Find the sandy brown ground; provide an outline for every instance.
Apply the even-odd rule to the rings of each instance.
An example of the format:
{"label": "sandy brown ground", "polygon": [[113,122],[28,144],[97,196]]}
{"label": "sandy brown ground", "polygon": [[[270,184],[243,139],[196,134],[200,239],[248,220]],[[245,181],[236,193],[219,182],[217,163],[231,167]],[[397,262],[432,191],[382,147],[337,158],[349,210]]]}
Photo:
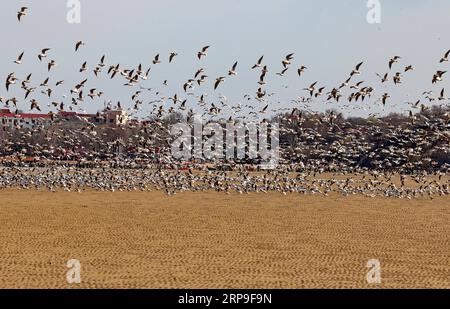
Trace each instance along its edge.
{"label": "sandy brown ground", "polygon": [[[450,288],[450,198],[408,200],[333,196],[327,197],[271,194],[229,195],[221,193],[184,193],[169,197],[160,192],[117,192],[51,193],[44,191],[1,190],[0,195],[0,288],[68,288],[72,287],[91,288],[109,287],[124,288],[320,288],[374,287],[379,288]],[[366,283],[367,260],[380,259],[382,270],[382,285],[372,287]],[[82,265],[82,284],[70,286],[66,281],[67,261],[73,258],[80,260]]]}

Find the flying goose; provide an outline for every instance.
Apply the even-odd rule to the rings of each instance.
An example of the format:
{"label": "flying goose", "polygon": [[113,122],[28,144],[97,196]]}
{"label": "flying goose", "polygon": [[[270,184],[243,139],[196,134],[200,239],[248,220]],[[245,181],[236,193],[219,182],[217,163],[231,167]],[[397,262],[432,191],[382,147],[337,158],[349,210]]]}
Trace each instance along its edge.
{"label": "flying goose", "polygon": [[93,88],[89,90],[88,96],[93,100],[95,98],[96,94],[95,95],[96,88]]}
{"label": "flying goose", "polygon": [[258,82],[259,86],[260,84],[261,86],[266,84],[265,80],[264,80],[266,73],[264,72],[262,72],[260,76],[260,78]]}
{"label": "flying goose", "polygon": [[218,77],[215,82],[214,86],[214,90],[216,90],[220,84],[221,83],[225,81],[225,77]]}
{"label": "flying goose", "polygon": [[401,74],[402,73],[398,72],[393,77],[394,84],[401,84]]}
{"label": "flying goose", "polygon": [[445,94],[445,89],[443,88],[440,93],[440,96],[438,98],[439,101],[446,100],[448,99],[446,97],[445,99],[444,92]]}
{"label": "flying goose", "polygon": [[85,46],[85,43],[82,41],[78,41],[75,46],[75,52],[77,52],[80,47]]}
{"label": "flying goose", "polygon": [[101,69],[98,65],[93,71],[94,75],[97,76],[98,76],[98,75],[101,71]]}
{"label": "flying goose", "polygon": [[209,44],[208,46],[204,46],[201,51],[198,52],[197,56],[200,61],[202,57],[206,57],[207,55],[207,51],[210,47]]}
{"label": "flying goose", "polygon": [[298,68],[297,72],[299,76],[301,76],[307,68],[307,67],[302,65],[300,68]]}
{"label": "flying goose", "polygon": [[292,63],[293,57],[294,53],[289,53],[291,54],[286,55],[285,59],[283,59],[282,63],[284,67],[285,68]]}
{"label": "flying goose", "polygon": [[19,11],[17,13],[17,17],[19,22],[21,21],[21,17],[24,16],[26,16],[28,13],[28,7],[21,7]]}
{"label": "flying goose", "polygon": [[394,56],[393,58],[389,60],[389,69],[391,69],[393,64],[398,62],[399,58],[400,59],[402,58],[399,56]]}
{"label": "flying goose", "polygon": [[178,53],[174,52],[170,53],[169,59],[169,63],[171,63],[174,59],[177,55],[178,57]]}
{"label": "flying goose", "polygon": [[447,73],[447,71],[437,71],[433,76],[432,80],[432,84],[434,84],[438,82],[438,81],[442,81],[442,78],[445,73]]}
{"label": "flying goose", "polygon": [[205,72],[203,68],[201,68],[198,70],[197,71],[194,76],[194,80],[195,79],[201,74]]}
{"label": "flying goose", "polygon": [[6,90],[9,91],[9,86],[15,84],[18,79],[16,78],[14,73],[11,73],[7,76],[5,86],[6,84]]}
{"label": "flying goose", "polygon": [[158,64],[162,61],[159,60],[160,55],[158,54],[153,58],[155,59],[151,62],[154,64]]}
{"label": "flying goose", "polygon": [[23,51],[14,62],[16,64],[22,64],[22,60],[24,53]]}
{"label": "flying goose", "polygon": [[235,62],[230,70],[229,69],[228,75],[230,76],[237,75],[236,69],[238,64],[238,62]]}
{"label": "flying goose", "polygon": [[448,50],[442,58],[441,57],[440,63],[447,62],[449,61],[450,50]]}
{"label": "flying goose", "polygon": [[32,99],[31,102],[30,110],[37,109],[39,111],[41,111],[39,104],[35,99]]}
{"label": "flying goose", "polygon": [[100,60],[100,64],[97,65],[102,68],[106,66],[105,59],[105,55],[103,55]]}
{"label": "flying goose", "polygon": [[39,85],[42,87],[47,87],[48,85],[49,78],[48,77]]}
{"label": "flying goose", "polygon": [[415,68],[411,65],[407,65],[409,66],[406,66],[404,72],[413,71],[414,69]]}
{"label": "flying goose", "polygon": [[382,103],[384,107],[386,103],[388,98],[390,98],[389,94],[388,93],[384,93],[382,97]]}
{"label": "flying goose", "polygon": [[363,63],[364,62],[360,62],[360,63],[356,65],[355,69],[353,70],[352,71],[350,75],[352,77],[353,75],[357,75],[361,74],[359,70]]}
{"label": "flying goose", "polygon": [[41,62],[42,60],[42,59],[47,57],[47,52],[51,50],[50,48],[44,48],[38,56],[38,58]]}
{"label": "flying goose", "polygon": [[264,55],[260,57],[255,65],[253,65],[252,69],[254,69],[260,67],[261,67],[263,59],[264,59]]}
{"label": "flying goose", "polygon": [[50,71],[52,67],[56,66],[57,65],[55,61],[53,60],[51,60],[48,64],[48,71]]}
{"label": "flying goose", "polygon": [[385,73],[384,76],[379,75],[381,74],[376,73],[377,76],[381,79],[381,83],[384,83],[388,81],[388,73]]}
{"label": "flying goose", "polygon": [[207,75],[201,75],[200,79],[197,80],[198,85],[199,85],[200,87],[201,83],[207,82],[206,81],[208,77]]}
{"label": "flying goose", "polygon": [[314,90],[315,92],[315,87],[318,82],[316,81],[307,88],[304,88],[304,90],[306,90],[310,92],[310,96],[313,96]]}
{"label": "flying goose", "polygon": [[79,71],[81,73],[87,71],[87,62],[84,62],[81,67]]}
{"label": "flying goose", "polygon": [[282,77],[283,75],[284,77],[284,75],[288,70],[287,66],[286,68],[285,68],[280,72],[279,72],[275,74]]}
{"label": "flying goose", "polygon": [[31,79],[32,73],[30,73],[23,82],[23,83],[28,84],[26,83],[30,83]]}

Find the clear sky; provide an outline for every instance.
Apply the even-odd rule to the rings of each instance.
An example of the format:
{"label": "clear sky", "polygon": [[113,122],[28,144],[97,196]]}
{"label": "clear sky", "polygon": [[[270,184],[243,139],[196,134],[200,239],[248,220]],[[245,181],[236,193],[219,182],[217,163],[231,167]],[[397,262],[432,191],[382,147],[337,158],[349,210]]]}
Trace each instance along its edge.
{"label": "clear sky", "polygon": [[[195,90],[196,95],[207,94],[209,102],[215,102],[219,93],[226,96],[231,104],[244,103],[243,94],[255,94],[259,73],[249,69],[261,55],[265,55],[265,62],[269,68],[267,91],[276,93],[270,100],[272,109],[292,107],[290,100],[307,94],[303,89],[316,80],[328,90],[341,84],[358,62],[365,61],[362,75],[355,78],[375,87],[377,96],[370,101],[356,106],[372,106],[382,93],[389,92],[393,96],[388,111],[399,109],[404,102],[416,100],[425,89],[437,92],[449,85],[450,78],[437,85],[431,85],[431,77],[437,69],[449,70],[450,64],[439,65],[439,60],[450,47],[450,0],[423,1],[419,0],[381,0],[381,24],[369,24],[366,20],[368,9],[366,0],[318,0],[314,1],[292,0],[136,0],[121,1],[101,0],[81,0],[81,24],[69,24],[65,18],[68,11],[65,0],[27,0],[17,1],[5,0],[0,3],[0,31],[2,46],[0,54],[0,74],[5,78],[8,73],[15,72],[19,80],[33,71],[33,84],[40,84],[47,75],[46,63],[39,63],[36,56],[42,48],[52,47],[48,60],[53,59],[59,64],[50,73],[51,84],[63,79],[67,83],[53,94],[51,101],[61,101],[70,88],[85,78],[89,78],[86,89],[95,88],[105,92],[105,97],[92,102],[88,100],[81,106],[90,112],[101,108],[103,100],[121,101],[123,105],[130,106],[132,89],[122,87],[123,79],[110,80],[106,77],[95,78],[92,72],[93,67],[105,53],[108,65],[120,63],[123,67],[133,68],[141,62],[146,68],[152,66],[151,79],[142,84],[157,89],[168,97],[176,93],[185,99],[181,86],[200,67],[205,68],[210,79],[207,85]],[[404,58],[393,71],[402,71],[406,65],[413,64],[416,70],[405,74],[402,85],[395,87],[390,83],[387,87],[380,84],[375,74],[388,72],[387,61],[396,54]],[[239,61],[238,76],[228,79],[215,93],[212,89],[213,80],[219,76],[225,76],[234,61]],[[294,63],[284,78],[274,75],[282,69],[281,60],[287,53],[295,53]],[[16,87],[8,93],[2,85],[0,95],[5,98],[15,96],[22,101],[24,93]],[[30,7],[30,12],[19,25],[15,14],[22,5]],[[366,111],[359,109],[345,110],[346,114],[362,115],[382,111],[380,106]],[[211,45],[207,58],[199,62],[195,54],[203,45]],[[340,108],[338,104],[325,104],[322,99],[313,104],[315,109]],[[173,64],[167,64],[167,57],[172,50],[180,54]],[[85,41],[87,45],[75,54],[74,43],[79,40]],[[296,72],[296,68],[303,64],[309,68],[300,79]],[[164,62],[153,67],[150,62],[158,52]],[[89,73],[80,74],[78,70],[84,61],[88,61]],[[24,63],[18,66],[12,62],[24,50]],[[44,105],[49,101],[43,94],[34,95]],[[20,103],[21,109],[29,110],[28,100]],[[162,86],[162,81],[168,79],[168,86]],[[192,107],[195,103],[192,97],[189,102]],[[149,101],[152,97],[146,96],[143,101]]]}

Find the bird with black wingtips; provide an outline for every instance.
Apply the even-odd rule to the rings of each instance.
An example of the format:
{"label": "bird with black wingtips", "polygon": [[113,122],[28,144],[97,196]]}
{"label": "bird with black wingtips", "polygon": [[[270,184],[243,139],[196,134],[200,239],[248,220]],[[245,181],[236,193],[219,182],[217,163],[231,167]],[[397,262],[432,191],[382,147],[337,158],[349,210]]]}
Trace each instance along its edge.
{"label": "bird with black wingtips", "polygon": [[301,65],[303,66],[300,66],[297,70],[298,75],[300,76],[304,73],[307,68],[308,67]]}
{"label": "bird with black wingtips", "polygon": [[286,68],[291,64],[293,59],[294,59],[294,53],[289,53],[291,54],[286,55],[285,59],[282,60],[282,64],[284,68]]}
{"label": "bird with black wingtips", "polygon": [[223,75],[222,77],[218,77],[215,82],[214,86],[214,90],[216,90],[220,84],[224,82],[225,81],[225,77]]}
{"label": "bird with black wingtips", "polygon": [[389,60],[389,69],[392,69],[393,64],[399,62],[397,61],[401,59],[401,57],[399,56],[395,56]]}
{"label": "bird with black wingtips", "polygon": [[438,70],[433,76],[432,80],[432,84],[437,84],[435,83],[442,81],[443,79],[443,75],[448,72],[446,71],[442,71]]}
{"label": "bird with black wingtips", "polygon": [[200,60],[203,58],[201,57],[205,57],[207,56],[207,52],[210,47],[209,45],[205,46],[197,53],[197,55],[198,59]]}
{"label": "bird with black wingtips", "polygon": [[450,50],[448,50],[440,60],[440,63],[448,62],[449,60]]}
{"label": "bird with black wingtips", "polygon": [[162,62],[159,60],[160,55],[158,53],[154,58],[152,62],[154,64],[158,64]]}
{"label": "bird with black wingtips", "polygon": [[22,52],[14,62],[16,64],[22,64],[22,59],[24,55],[24,52]]}
{"label": "bird with black wingtips", "polygon": [[178,53],[174,52],[171,52],[169,56],[169,63],[173,63],[172,62],[175,58],[176,57],[178,56]]}
{"label": "bird with black wingtips", "polygon": [[237,60],[233,65],[231,69],[228,71],[228,75],[230,76],[234,76],[237,75],[236,69],[238,64]]}
{"label": "bird with black wingtips", "polygon": [[28,15],[28,12],[29,8],[27,7],[21,7],[19,11],[17,13],[17,17],[19,22],[20,22],[22,17]]}
{"label": "bird with black wingtips", "polygon": [[52,49],[49,48],[46,48],[42,49],[40,53],[38,54],[38,58],[41,62],[42,60],[42,59],[47,57],[47,53]]}
{"label": "bird with black wingtips", "polygon": [[264,55],[260,57],[257,61],[257,63],[252,66],[252,69],[258,68],[262,66],[262,62],[264,58]]}
{"label": "bird with black wingtips", "polygon": [[353,69],[350,75],[351,78],[352,76],[361,74],[361,72],[359,71],[361,67],[363,64],[363,62],[361,62],[357,64],[354,70]]}
{"label": "bird with black wingtips", "polygon": [[80,48],[81,47],[86,45],[85,42],[81,41],[78,41],[75,45],[75,52],[77,52]]}

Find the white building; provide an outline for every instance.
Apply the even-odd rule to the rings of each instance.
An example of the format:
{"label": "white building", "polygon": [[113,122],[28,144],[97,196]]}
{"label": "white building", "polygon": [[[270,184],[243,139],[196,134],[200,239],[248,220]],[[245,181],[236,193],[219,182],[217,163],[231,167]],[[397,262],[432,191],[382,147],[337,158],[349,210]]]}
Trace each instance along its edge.
{"label": "white building", "polygon": [[17,114],[13,113],[8,109],[0,109],[0,126],[10,128],[29,128],[31,129],[37,126],[43,125],[47,125],[51,123],[51,116],[48,114],[39,114],[23,113]]}
{"label": "white building", "polygon": [[[31,129],[43,125],[50,125],[52,121],[52,116],[48,114],[14,113],[7,109],[0,109],[0,128],[27,128]],[[67,121],[78,121],[81,119],[85,119],[90,122],[96,124],[105,124],[111,126],[127,125],[129,119],[126,112],[122,110],[111,110],[107,109],[100,114],[81,114],[74,112],[66,112],[62,111],[53,116],[58,119],[64,119]]]}
{"label": "white building", "polygon": [[117,110],[108,110],[108,109],[104,111],[105,121],[107,125],[112,125],[114,126],[123,125],[127,124],[128,120],[128,116],[126,112],[121,109]]}

